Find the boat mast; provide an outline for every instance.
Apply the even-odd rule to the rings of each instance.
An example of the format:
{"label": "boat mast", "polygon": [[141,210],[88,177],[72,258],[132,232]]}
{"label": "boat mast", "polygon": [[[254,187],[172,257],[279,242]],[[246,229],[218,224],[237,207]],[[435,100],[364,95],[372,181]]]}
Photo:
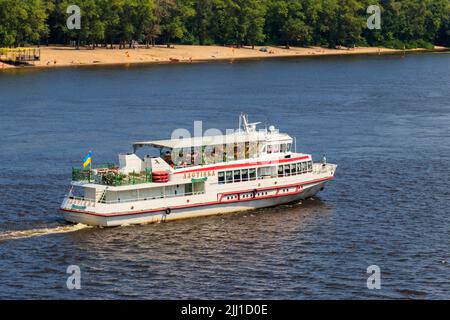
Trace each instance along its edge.
{"label": "boat mast", "polygon": [[241,113],[240,120],[239,119],[240,127],[242,126],[243,127],[243,131],[248,134],[254,132],[256,132],[256,126],[261,123],[260,122],[250,123],[248,121],[248,116],[245,114]]}

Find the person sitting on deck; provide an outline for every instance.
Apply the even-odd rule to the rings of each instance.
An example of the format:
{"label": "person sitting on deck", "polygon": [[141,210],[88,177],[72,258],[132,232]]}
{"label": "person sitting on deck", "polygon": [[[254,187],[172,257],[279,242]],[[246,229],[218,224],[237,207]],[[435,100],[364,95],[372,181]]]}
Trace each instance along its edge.
{"label": "person sitting on deck", "polygon": [[168,163],[171,167],[174,167],[175,164],[173,163],[171,153],[170,151],[166,151],[164,157],[164,161]]}
{"label": "person sitting on deck", "polygon": [[204,163],[205,164],[211,164],[215,163],[216,159],[215,147],[211,146],[209,146],[204,149],[203,157]]}
{"label": "person sitting on deck", "polygon": [[188,165],[188,163],[184,155],[183,151],[180,151],[178,155],[178,158],[176,160],[178,168],[179,167],[184,167]]}
{"label": "person sitting on deck", "polygon": [[196,150],[191,154],[192,158],[192,163],[190,164],[194,165],[198,165],[201,164],[201,158],[198,152]]}

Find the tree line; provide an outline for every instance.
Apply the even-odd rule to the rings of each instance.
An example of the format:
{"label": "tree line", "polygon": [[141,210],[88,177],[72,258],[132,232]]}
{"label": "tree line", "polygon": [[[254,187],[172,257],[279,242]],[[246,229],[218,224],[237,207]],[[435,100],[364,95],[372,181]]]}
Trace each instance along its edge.
{"label": "tree line", "polygon": [[[10,47],[34,44],[62,44],[75,43],[93,48],[117,44],[122,47],[131,46],[134,40],[147,45],[164,44],[212,44],[246,46],[263,45],[303,46],[324,45],[333,48],[337,46],[383,46],[397,48],[430,47],[435,44],[450,46],[450,0],[0,0],[0,47]],[[377,5],[381,10],[381,29],[375,30],[367,28],[367,8],[371,5]],[[69,30],[66,23],[69,16],[67,8],[75,3],[81,10],[81,30]]]}

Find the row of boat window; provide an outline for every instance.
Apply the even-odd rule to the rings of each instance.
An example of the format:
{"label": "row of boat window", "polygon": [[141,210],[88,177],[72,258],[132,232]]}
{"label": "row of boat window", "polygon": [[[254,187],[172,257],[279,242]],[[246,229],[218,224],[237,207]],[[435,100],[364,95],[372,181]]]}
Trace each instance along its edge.
{"label": "row of boat window", "polygon": [[312,172],[312,161],[308,161],[306,162],[302,162],[290,164],[283,165],[279,165],[278,168],[278,177],[287,176],[301,174],[309,172]]}
{"label": "row of boat window", "polygon": [[263,152],[265,152],[268,154],[277,153],[282,152],[280,153],[289,152],[291,149],[291,145],[290,143],[286,143],[284,144],[271,144],[264,147]]}
{"label": "row of boat window", "polygon": [[[262,177],[259,177],[260,173],[257,174],[256,168],[252,168],[248,169],[242,169],[238,170],[222,171],[218,172],[218,183],[220,184],[242,182],[256,180]],[[283,165],[279,165],[277,173],[278,177],[288,176],[301,174],[309,172],[312,172],[312,161],[308,161],[306,162],[301,162]]]}
{"label": "row of boat window", "polygon": [[248,169],[234,170],[228,171],[224,171],[218,172],[218,180],[219,184],[229,183],[236,182],[240,182],[256,180],[257,176],[257,173],[256,168],[252,168]]}
{"label": "row of boat window", "polygon": [[[268,194],[268,192],[256,192],[258,193],[246,194],[242,195],[241,198],[244,199],[253,198],[257,196],[267,196]],[[236,195],[232,195],[234,196],[226,196],[226,198],[224,199],[229,200],[238,199],[238,196]]]}

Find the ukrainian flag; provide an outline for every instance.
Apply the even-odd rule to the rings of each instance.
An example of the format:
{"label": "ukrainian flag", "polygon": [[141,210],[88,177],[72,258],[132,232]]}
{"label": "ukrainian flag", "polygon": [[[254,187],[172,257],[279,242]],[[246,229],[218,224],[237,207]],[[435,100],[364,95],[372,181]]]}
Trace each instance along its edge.
{"label": "ukrainian flag", "polygon": [[90,163],[91,165],[92,155],[92,151],[89,151],[87,155],[83,158],[83,166],[84,168],[88,166]]}

